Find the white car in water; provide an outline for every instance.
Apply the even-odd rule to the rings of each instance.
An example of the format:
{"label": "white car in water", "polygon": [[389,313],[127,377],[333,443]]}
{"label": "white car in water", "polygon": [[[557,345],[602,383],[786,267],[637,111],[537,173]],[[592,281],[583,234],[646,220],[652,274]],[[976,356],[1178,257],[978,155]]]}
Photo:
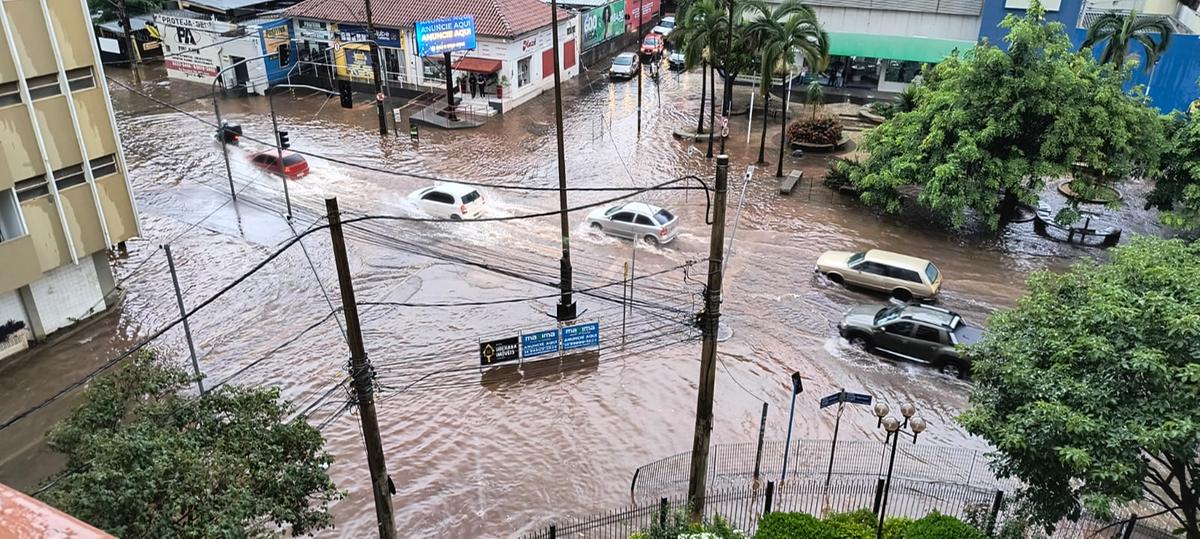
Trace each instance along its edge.
{"label": "white car in water", "polygon": [[675,239],[678,233],[678,218],[667,210],[645,203],[633,202],[631,203],[619,203],[611,206],[598,208],[589,214],[587,219],[590,229],[612,235],[635,239],[642,239],[654,245],[665,244]]}
{"label": "white car in water", "polygon": [[444,184],[418,189],[407,197],[423,211],[433,217],[453,220],[472,219],[478,218],[484,214],[486,207],[484,198],[474,187],[456,184]]}

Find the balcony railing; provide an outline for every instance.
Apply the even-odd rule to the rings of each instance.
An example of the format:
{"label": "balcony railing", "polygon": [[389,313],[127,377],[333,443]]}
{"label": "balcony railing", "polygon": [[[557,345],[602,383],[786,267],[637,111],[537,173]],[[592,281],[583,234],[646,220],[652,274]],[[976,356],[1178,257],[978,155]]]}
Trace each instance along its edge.
{"label": "balcony railing", "polygon": [[1078,24],[1078,28],[1088,28],[1097,19],[1105,13],[1114,12],[1123,14],[1135,11],[1139,14],[1138,19],[1163,19],[1168,21],[1173,27],[1176,33],[1185,34],[1193,34],[1200,33],[1200,19],[1194,10],[1179,2],[1169,2],[1162,0],[1087,0],[1082,6]]}

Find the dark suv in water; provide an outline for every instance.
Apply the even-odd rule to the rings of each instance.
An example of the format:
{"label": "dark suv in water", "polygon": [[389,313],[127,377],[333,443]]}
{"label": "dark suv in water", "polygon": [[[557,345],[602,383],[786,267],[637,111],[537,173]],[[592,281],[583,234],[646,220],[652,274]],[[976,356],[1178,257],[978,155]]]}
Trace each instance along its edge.
{"label": "dark suv in water", "polygon": [[839,333],[857,347],[870,351],[933,365],[942,372],[960,378],[968,378],[971,362],[960,354],[957,345],[962,344],[967,345],[979,342],[984,332],[979,328],[965,324],[959,315],[946,309],[922,305],[899,305],[884,307],[864,305],[852,308],[838,325]]}

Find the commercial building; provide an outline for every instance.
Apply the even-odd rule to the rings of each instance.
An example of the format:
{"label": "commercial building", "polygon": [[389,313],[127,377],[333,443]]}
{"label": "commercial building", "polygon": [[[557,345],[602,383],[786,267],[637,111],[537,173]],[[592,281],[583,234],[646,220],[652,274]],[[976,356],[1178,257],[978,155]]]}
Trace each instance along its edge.
{"label": "commercial building", "polygon": [[[1047,9],[1047,18],[1064,24],[1073,43],[1079,47],[1084,40],[1089,25],[1101,14],[1112,11],[1120,13],[1138,12],[1139,16],[1166,19],[1176,30],[1166,51],[1152,70],[1147,71],[1139,67],[1133,74],[1131,85],[1142,85],[1147,88],[1152,104],[1163,111],[1186,110],[1191,103],[1200,97],[1200,35],[1200,18],[1196,10],[1198,2],[1194,0],[1046,0],[1041,3]],[[998,26],[1007,14],[1023,15],[1029,4],[1029,0],[984,0],[980,37],[1004,47],[1003,38],[1006,32]],[[1145,57],[1141,45],[1133,45],[1130,52]]]}
{"label": "commercial building", "polygon": [[237,23],[223,21],[188,11],[175,10],[154,15],[154,22],[161,39],[168,77],[211,85],[219,72],[225,70],[222,80],[225,89],[265,95],[269,86],[287,78],[288,71],[295,65],[296,55],[291,52],[292,28],[290,21],[280,18],[250,20]]}
{"label": "commercial building", "polygon": [[4,0],[0,2],[0,262],[0,324],[20,320],[39,338],[104,310],[115,284],[106,252],[141,232],[93,29],[83,0]]}
{"label": "commercial building", "polygon": [[[650,31],[657,21],[662,6],[660,0],[562,0],[558,6],[578,12],[581,23],[581,62],[586,66],[598,61],[607,59],[621,50],[631,47],[641,39],[641,33]],[[638,13],[641,13],[641,25],[639,25]]]}
{"label": "commercial building", "polygon": [[985,0],[805,0],[805,4],[813,8],[819,21],[830,35],[830,61],[826,70],[813,76],[827,85],[882,92],[900,92],[918,75],[923,64],[937,63],[955,50],[964,51],[974,46],[979,33],[980,15]]}
{"label": "commercial building", "polygon": [[[372,0],[377,43],[382,58],[381,77],[398,92],[444,92],[446,78],[474,77],[482,92],[473,98],[468,92],[458,95],[467,103],[489,107],[500,112],[511,109],[553,87],[553,69],[550,7],[539,0],[454,0],[443,2],[414,2],[410,0]],[[329,72],[332,78],[373,85],[373,76],[362,0],[305,0],[284,11],[293,20],[302,68]],[[474,16],[476,48],[453,53],[449,76],[442,56],[422,57],[417,51],[415,23],[462,16]],[[579,74],[579,24],[577,16],[560,9],[558,15],[562,78],[566,80]]]}

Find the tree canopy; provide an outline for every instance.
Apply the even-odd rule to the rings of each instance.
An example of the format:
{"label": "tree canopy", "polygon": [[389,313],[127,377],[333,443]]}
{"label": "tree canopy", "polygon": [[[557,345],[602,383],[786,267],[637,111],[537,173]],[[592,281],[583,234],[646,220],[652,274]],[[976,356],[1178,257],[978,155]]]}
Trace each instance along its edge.
{"label": "tree canopy", "polygon": [[1167,18],[1150,16],[1141,16],[1135,9],[1127,13],[1108,12],[1100,16],[1089,26],[1082,47],[1092,47],[1102,42],[1104,46],[1101,52],[1101,62],[1122,65],[1130,59],[1130,47],[1136,43],[1141,45],[1146,58],[1142,66],[1145,71],[1149,72],[1167,50],[1174,31],[1173,25]]}
{"label": "tree canopy", "polygon": [[1179,521],[1190,539],[1200,538],[1198,519],[1200,423],[1200,250],[1200,244],[1136,236],[1130,244],[1112,250],[1109,263],[1081,262],[1065,274],[1035,273],[1028,281],[1029,292],[1013,309],[992,315],[985,340],[969,349],[975,385],[968,408],[958,419],[968,431],[989,441],[997,450],[994,466],[999,475],[1017,478],[1027,486],[1018,496],[1025,513],[1036,522],[1051,525],[1064,517],[1077,518],[1083,508],[1105,517],[1119,504],[1147,497]]}
{"label": "tree canopy", "polygon": [[917,90],[915,110],[899,114],[867,134],[863,147],[870,155],[851,176],[864,202],[895,212],[902,208],[902,193],[911,185],[919,188],[916,202],[949,219],[956,227],[964,224],[972,211],[991,229],[999,228],[1003,212],[1018,201],[1034,204],[1048,179],[1066,174],[1076,162],[1085,164],[1109,178],[1122,178],[1154,167],[1164,142],[1160,121],[1142,94],[1132,95],[1122,90],[1129,73],[1114,66],[1098,64],[1088,52],[1074,51],[1061,23],[1045,21],[1045,10],[1035,1],[1023,18],[1009,14],[1004,21],[1008,51],[985,42],[961,54],[953,54],[927,72]]}
{"label": "tree canopy", "polygon": [[225,387],[202,396],[181,393],[191,381],[186,373],[144,354],[120,370],[100,378],[86,391],[83,403],[49,433],[49,446],[67,456],[66,470],[39,495],[44,501],[112,534],[124,538],[191,537],[275,537],[281,528],[297,536],[332,525],[326,505],[340,495],[325,471],[333,458],[323,450],[322,435],[300,418],[284,421],[290,410],[274,389]]}
{"label": "tree canopy", "polygon": [[1168,148],[1162,158],[1162,163],[1155,181],[1155,187],[1148,197],[1148,205],[1164,210],[1160,217],[1164,224],[1180,229],[1189,230],[1200,230],[1200,107],[1185,114],[1177,114],[1167,119]]}

